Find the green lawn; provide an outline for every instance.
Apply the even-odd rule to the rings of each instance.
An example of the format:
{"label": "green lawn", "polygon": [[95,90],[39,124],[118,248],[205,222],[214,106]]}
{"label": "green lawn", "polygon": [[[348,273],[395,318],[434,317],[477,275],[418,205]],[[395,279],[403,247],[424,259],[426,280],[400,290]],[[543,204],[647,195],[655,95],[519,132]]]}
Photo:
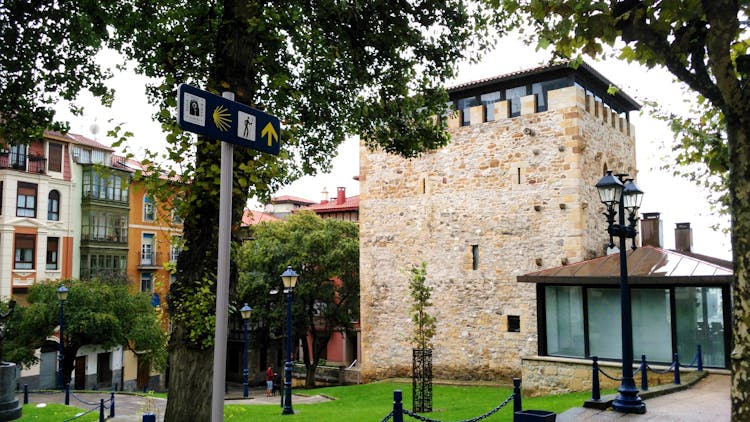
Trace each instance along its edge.
{"label": "green lawn", "polygon": [[[337,399],[326,403],[292,405],[296,415],[282,415],[279,405],[225,405],[225,420],[238,422],[252,420],[275,421],[381,421],[392,409],[393,391],[399,389],[403,391],[404,409],[411,409],[411,383],[382,382],[363,385],[321,388],[296,392],[309,395],[322,394]],[[481,415],[503,402],[513,392],[510,388],[433,385],[433,412],[423,415],[430,418],[448,421],[468,419]],[[572,407],[579,407],[591,394],[585,392],[537,398],[524,398],[523,409],[538,409],[554,411],[559,413]],[[485,421],[512,421],[512,402]]]}
{"label": "green lawn", "polygon": [[[312,395],[322,394],[336,399],[328,402],[309,404],[293,404],[295,415],[281,415],[280,405],[225,405],[225,418],[226,422],[255,421],[276,421],[287,422],[292,421],[380,421],[392,410],[393,390],[402,390],[404,409],[411,409],[411,383],[380,382],[363,385],[343,386],[294,391],[299,394]],[[433,419],[452,421],[468,419],[481,415],[497,406],[511,395],[513,389],[481,386],[474,387],[443,385],[433,385],[433,412],[423,415]],[[578,407],[591,396],[588,392],[533,398],[523,398],[523,409],[549,410],[559,413],[573,407]],[[22,421],[60,422],[85,411],[79,408],[57,404],[50,404],[42,408],[37,408],[35,404],[24,405]],[[512,421],[512,401],[496,414],[484,420],[487,421]],[[98,421],[98,410],[75,421],[86,422]],[[602,395],[611,393],[615,390],[602,391]]]}
{"label": "green lawn", "polygon": [[[59,422],[72,418],[78,414],[86,412],[86,410],[79,408],[70,406],[66,406],[62,404],[47,404],[43,407],[39,407],[35,404],[28,404],[23,406],[22,416],[19,421]],[[98,409],[74,421],[79,422],[87,422],[98,421],[99,413]],[[108,416],[107,412],[104,416]]]}

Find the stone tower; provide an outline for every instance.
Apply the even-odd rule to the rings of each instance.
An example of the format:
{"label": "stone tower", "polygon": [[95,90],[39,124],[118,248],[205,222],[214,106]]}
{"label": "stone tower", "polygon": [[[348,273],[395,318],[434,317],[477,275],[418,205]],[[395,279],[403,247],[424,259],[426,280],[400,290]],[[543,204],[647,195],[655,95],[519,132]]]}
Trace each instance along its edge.
{"label": "stone tower", "polygon": [[567,63],[537,68],[459,86],[449,90],[455,112],[445,117],[453,141],[447,146],[414,159],[404,159],[379,151],[361,150],[360,257],[362,352],[361,370],[364,381],[411,374],[410,316],[409,267],[427,262],[427,283],[433,287],[433,313],[437,318],[437,331],[433,343],[433,374],[438,379],[504,379],[520,373],[520,356],[537,355],[536,293],[534,285],[516,282],[517,276],[602,255],[607,244],[606,224],[594,185],[607,169],[636,176],[634,133],[627,114],[640,106],[624,93],[607,94],[611,83],[585,63],[573,69]]}

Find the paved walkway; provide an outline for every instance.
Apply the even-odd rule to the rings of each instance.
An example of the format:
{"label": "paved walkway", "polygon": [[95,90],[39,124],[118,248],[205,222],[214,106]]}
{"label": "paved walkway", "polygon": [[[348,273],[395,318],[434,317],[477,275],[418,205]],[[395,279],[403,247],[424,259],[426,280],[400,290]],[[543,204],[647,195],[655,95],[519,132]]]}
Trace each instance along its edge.
{"label": "paved walkway", "polygon": [[646,414],[640,415],[618,413],[612,410],[602,410],[579,408],[571,409],[557,416],[557,422],[570,422],[587,421],[606,422],[611,421],[626,422],[630,421],[647,422],[721,422],[730,421],[731,408],[730,391],[730,375],[711,374],[686,390],[651,398],[645,400],[647,410]]}

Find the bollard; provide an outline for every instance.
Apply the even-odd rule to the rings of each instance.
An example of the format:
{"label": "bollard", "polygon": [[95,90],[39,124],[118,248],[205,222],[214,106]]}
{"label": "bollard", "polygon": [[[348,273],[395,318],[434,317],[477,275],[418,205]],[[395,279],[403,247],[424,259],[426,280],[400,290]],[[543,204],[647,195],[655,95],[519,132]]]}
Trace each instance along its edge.
{"label": "bollard", "polygon": [[513,410],[514,414],[522,410],[521,382],[520,378],[513,378]]}
{"label": "bollard", "polygon": [[26,384],[24,384],[23,393],[23,404],[27,404],[29,403],[28,398],[28,385]]}
{"label": "bollard", "polygon": [[65,388],[65,392],[64,403],[66,406],[70,404],[70,384],[66,384]]}
{"label": "bollard", "polygon": [[646,355],[642,353],[641,366],[641,377],[642,375],[641,384],[641,390],[646,391],[648,390],[648,380],[647,376],[648,370],[648,365],[646,359]]}
{"label": "bollard", "polygon": [[678,385],[681,384],[679,368],[680,365],[678,355],[676,352],[674,355],[674,384]]}
{"label": "bollard", "polygon": [[115,417],[115,396],[114,392],[111,393],[110,402],[110,410],[109,417],[111,418]]}
{"label": "bollard", "polygon": [[99,422],[103,422],[105,421],[104,416],[104,399],[100,399],[100,405],[99,418]]}
{"label": "bollard", "polygon": [[597,401],[601,400],[600,392],[599,371],[598,360],[598,356],[592,356],[592,400]]}
{"label": "bollard", "polygon": [[393,414],[393,422],[403,422],[403,411],[402,394],[402,390],[394,390]]}
{"label": "bollard", "polygon": [[699,343],[697,346],[697,356],[698,354],[697,361],[697,369],[700,371],[704,370],[703,369],[702,349],[702,347]]}

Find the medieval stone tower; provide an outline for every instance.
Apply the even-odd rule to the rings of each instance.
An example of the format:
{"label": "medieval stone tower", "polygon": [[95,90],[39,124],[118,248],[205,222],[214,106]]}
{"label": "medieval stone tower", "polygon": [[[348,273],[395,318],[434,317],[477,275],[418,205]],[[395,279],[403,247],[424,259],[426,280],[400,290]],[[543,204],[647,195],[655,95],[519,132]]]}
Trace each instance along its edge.
{"label": "medieval stone tower", "polygon": [[640,106],[622,92],[607,94],[611,83],[585,63],[575,68],[560,63],[466,84],[448,90],[456,112],[446,118],[453,141],[447,146],[414,159],[404,159],[379,151],[361,150],[360,243],[362,355],[361,368],[364,381],[411,373],[410,315],[409,267],[427,262],[427,282],[433,289],[431,313],[437,317],[437,332],[433,342],[433,373],[436,378],[461,379],[505,379],[520,372],[520,356],[537,355],[536,295],[534,286],[515,281],[519,275],[603,255],[608,238],[595,185],[606,169],[636,176],[634,132],[627,114]]}

